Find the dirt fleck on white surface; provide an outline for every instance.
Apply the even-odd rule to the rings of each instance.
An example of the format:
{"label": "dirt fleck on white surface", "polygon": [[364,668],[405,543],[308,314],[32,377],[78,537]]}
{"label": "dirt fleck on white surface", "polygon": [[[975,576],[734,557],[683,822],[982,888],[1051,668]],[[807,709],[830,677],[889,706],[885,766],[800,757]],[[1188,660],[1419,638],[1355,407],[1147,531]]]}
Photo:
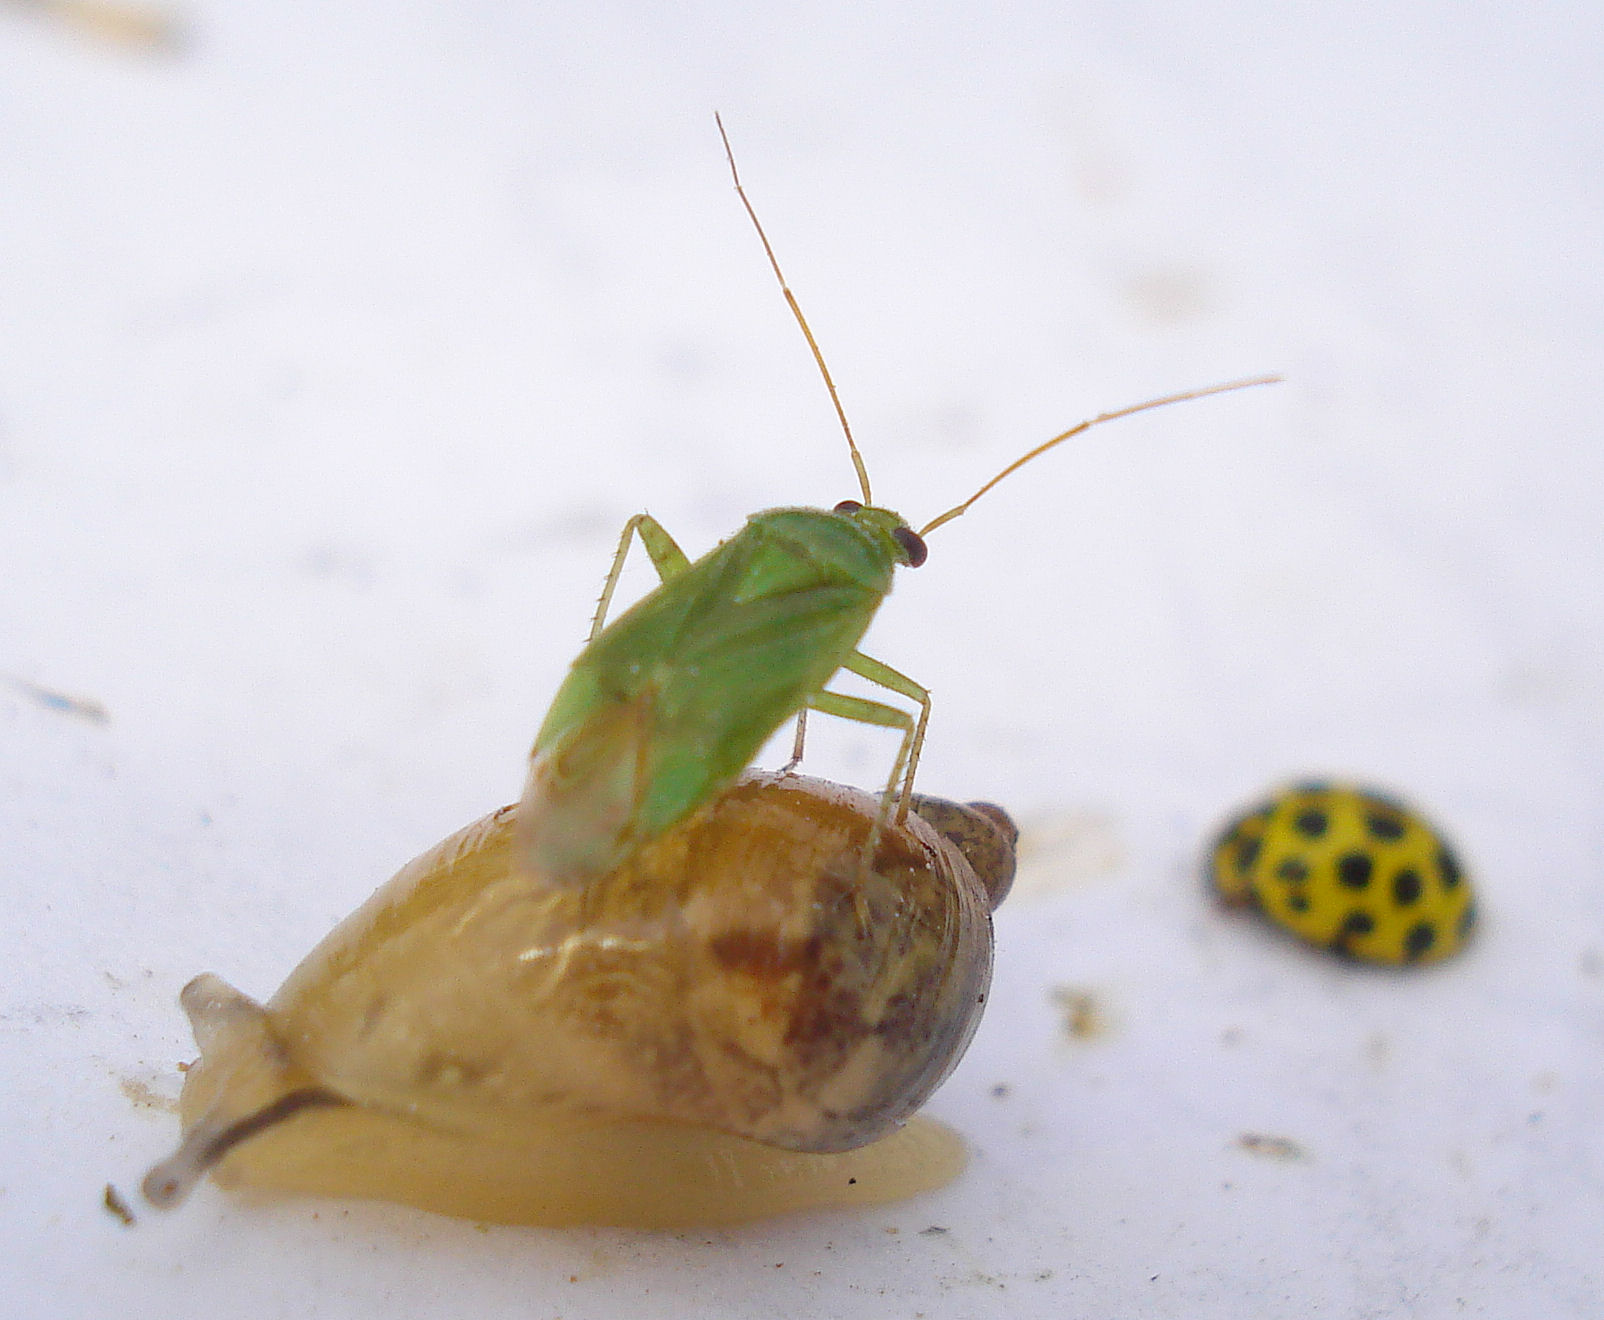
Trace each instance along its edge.
{"label": "dirt fleck on white surface", "polygon": [[1286,1137],[1260,1133],[1242,1133],[1236,1138],[1235,1145],[1247,1153],[1258,1157],[1281,1162],[1298,1162],[1309,1158],[1307,1151],[1300,1143]]}

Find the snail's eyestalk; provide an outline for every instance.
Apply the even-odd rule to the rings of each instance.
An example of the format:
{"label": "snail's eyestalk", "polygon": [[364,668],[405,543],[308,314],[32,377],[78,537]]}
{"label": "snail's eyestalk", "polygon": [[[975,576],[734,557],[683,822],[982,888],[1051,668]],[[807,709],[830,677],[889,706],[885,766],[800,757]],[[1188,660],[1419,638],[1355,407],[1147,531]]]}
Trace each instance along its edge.
{"label": "snail's eyestalk", "polygon": [[343,1105],[349,1103],[334,1093],[319,1087],[289,1093],[262,1109],[221,1127],[212,1122],[203,1121],[188,1131],[175,1153],[151,1168],[140,1186],[148,1202],[160,1209],[174,1208],[182,1203],[202,1178],[233,1149],[242,1142],[310,1107],[326,1105]]}

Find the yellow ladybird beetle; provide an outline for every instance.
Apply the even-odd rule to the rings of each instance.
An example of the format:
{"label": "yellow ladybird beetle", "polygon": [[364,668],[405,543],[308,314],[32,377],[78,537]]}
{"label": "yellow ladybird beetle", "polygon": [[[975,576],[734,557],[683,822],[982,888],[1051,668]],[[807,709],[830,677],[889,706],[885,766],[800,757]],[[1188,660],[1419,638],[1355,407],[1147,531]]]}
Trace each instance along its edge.
{"label": "yellow ladybird beetle", "polygon": [[999,808],[917,797],[906,821],[879,826],[879,796],[799,775],[752,772],[610,873],[582,886],[535,881],[514,864],[519,807],[506,807],[469,826],[412,862],[319,944],[264,1007],[210,974],[194,979],[182,994],[202,1055],[184,1079],[181,1147],[147,1175],[143,1191],[155,1205],[175,1205],[208,1172],[226,1186],[389,1200],[487,1222],[661,1227],[736,1221],[802,1209],[883,1202],[944,1185],[964,1164],[962,1139],[934,1120],[908,1119],[962,1056],[985,1004],[992,959],[991,911],[1012,880],[1015,828]]}
{"label": "yellow ladybird beetle", "polygon": [[1432,825],[1392,795],[1352,784],[1314,781],[1296,784],[1232,819],[1209,848],[1206,869],[1213,888],[1228,906],[1251,906],[1307,942],[1364,961],[1398,966],[1443,959],[1460,949],[1474,928],[1476,913],[1470,882],[1455,852]]}

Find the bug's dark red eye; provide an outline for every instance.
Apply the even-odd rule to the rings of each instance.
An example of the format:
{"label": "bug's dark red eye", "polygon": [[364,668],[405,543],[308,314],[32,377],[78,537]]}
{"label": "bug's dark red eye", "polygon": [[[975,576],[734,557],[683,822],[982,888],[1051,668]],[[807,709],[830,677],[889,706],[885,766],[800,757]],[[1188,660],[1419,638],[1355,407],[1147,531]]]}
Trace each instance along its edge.
{"label": "bug's dark red eye", "polygon": [[848,499],[840,502],[834,507],[834,512],[848,513],[860,510],[863,506],[860,502]]}
{"label": "bug's dark red eye", "polygon": [[924,563],[928,553],[925,541],[909,527],[899,527],[892,530],[892,535],[906,553],[908,567],[918,567]]}

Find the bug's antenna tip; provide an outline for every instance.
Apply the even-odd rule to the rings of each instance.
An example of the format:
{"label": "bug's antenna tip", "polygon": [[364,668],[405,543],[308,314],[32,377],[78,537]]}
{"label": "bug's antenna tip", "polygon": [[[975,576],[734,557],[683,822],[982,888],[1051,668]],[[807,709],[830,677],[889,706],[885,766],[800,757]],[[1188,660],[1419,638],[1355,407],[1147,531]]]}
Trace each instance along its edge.
{"label": "bug's antenna tip", "polygon": [[965,513],[972,505],[1004,479],[1052,448],[1097,426],[1139,413],[1175,404],[1258,386],[1281,383],[1283,379],[1279,374],[1269,374],[1171,394],[1101,414],[1082,422],[1034,448],[993,477],[968,499],[943,513],[917,530],[921,539],[937,528]]}
{"label": "bug's antenna tip", "polygon": [[822,353],[797,300],[786,281],[775,254],[756,212],[742,185],[733,151],[719,113],[715,110],[715,119],[723,144],[735,189],[758,235],[769,263],[787,303],[805,338],[823,379],[846,441],[865,505],[873,505],[873,500],[866,467],[857,446],[837,390]]}

